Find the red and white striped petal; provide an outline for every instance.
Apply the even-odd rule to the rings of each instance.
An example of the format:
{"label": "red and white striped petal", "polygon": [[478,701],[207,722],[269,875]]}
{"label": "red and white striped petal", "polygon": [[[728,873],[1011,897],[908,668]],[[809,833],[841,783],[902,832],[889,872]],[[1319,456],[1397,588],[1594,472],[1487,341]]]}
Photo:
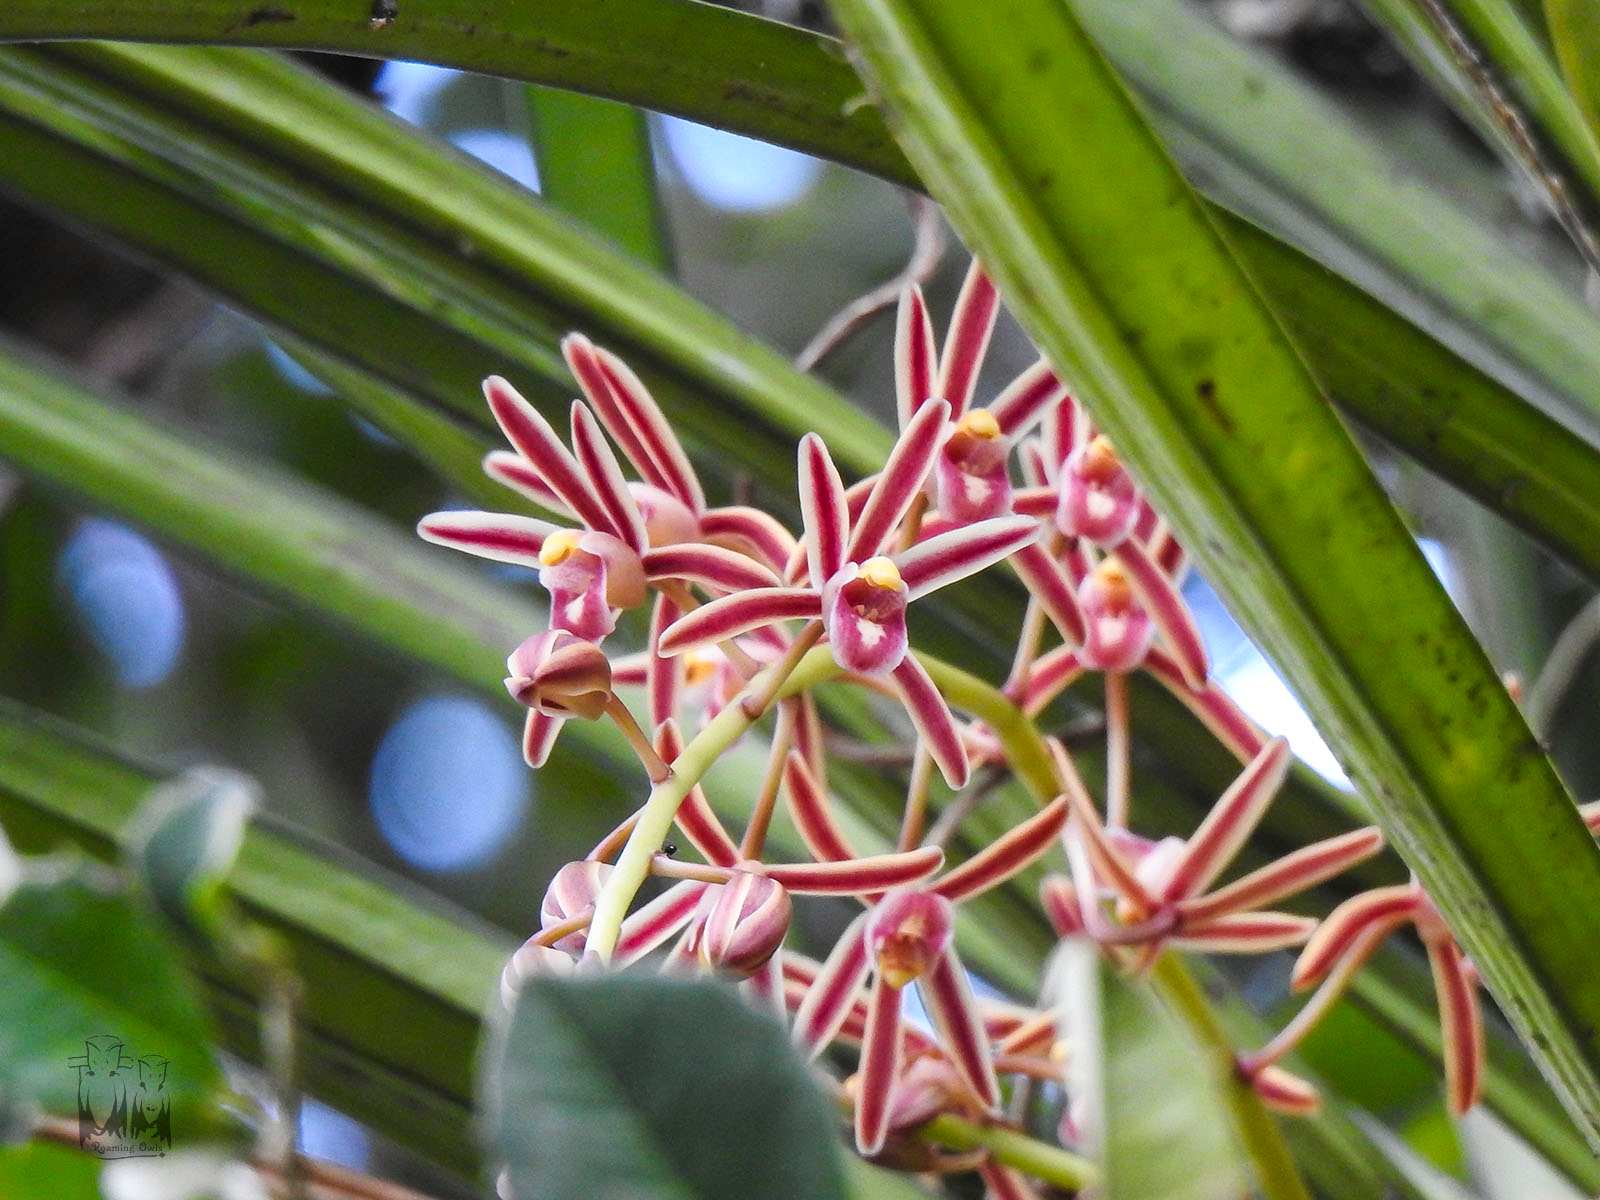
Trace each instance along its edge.
{"label": "red and white striped petal", "polygon": [[923,404],[935,395],[937,354],[932,324],[920,288],[914,286],[902,291],[898,307],[894,351],[895,379],[899,425],[904,428]]}
{"label": "red and white striped petal", "polygon": [[953,420],[965,412],[970,403],[996,320],[1000,303],[997,289],[977,259],[973,259],[956,302],[945,339],[936,388],[927,394],[936,394],[951,404]]}
{"label": "red and white striped petal", "polygon": [[1203,891],[1239,852],[1277,792],[1292,760],[1287,741],[1280,737],[1271,739],[1233,782],[1186,844],[1161,894],[1169,903],[1194,897]]}
{"label": "red and white striped petal", "polygon": [[802,894],[866,895],[917,882],[934,874],[943,863],[943,850],[934,845],[909,851],[829,862],[764,865],[761,869],[764,874],[791,892]]}
{"label": "red and white striped petal", "polygon": [[599,416],[601,421],[640,475],[653,486],[670,492],[669,481],[659,469],[623,415],[617,398],[592,342],[581,333],[571,333],[562,339],[561,346],[565,360],[584,394]]}
{"label": "red and white striped petal", "polygon": [[1095,877],[1142,916],[1157,908],[1157,902],[1140,879],[1137,867],[1108,834],[1091,797],[1065,747],[1056,738],[1050,738],[1047,744],[1073,818],[1069,838],[1081,843]]}
{"label": "red and white striped petal", "polygon": [[492,376],[484,380],[484,391],[492,412],[508,440],[532,465],[549,486],[586,526],[622,538],[622,534],[590,486],[574,456],[562,443],[550,423],[503,378]]}
{"label": "red and white striped petal", "polygon": [[1078,936],[1084,932],[1084,922],[1076,891],[1070,878],[1052,874],[1041,883],[1040,892],[1041,904],[1057,936],[1063,938]]}
{"label": "red and white striped petal", "polygon": [[890,985],[881,974],[873,982],[857,1078],[855,1133],[858,1152],[869,1157],[881,1150],[886,1138],[894,1083],[900,1072],[902,1053],[900,1033],[901,1019],[901,989]]}
{"label": "red and white striped petal", "polygon": [[1057,406],[1046,413],[1043,421],[1039,439],[1042,457],[1049,469],[1048,479],[1053,482],[1058,480],[1062,466],[1077,447],[1088,440],[1091,432],[1087,416],[1070,393]]}
{"label": "red and white striped petal", "polygon": [[796,707],[796,719],[794,733],[796,750],[803,755],[805,764],[809,767],[813,780],[819,788],[826,789],[824,731],[818,706],[815,698],[809,691],[803,693],[792,701]]}
{"label": "red and white striped petal", "polygon": [[1041,359],[1015,378],[988,407],[1006,437],[1015,438],[1024,434],[1054,406],[1067,396],[1067,391],[1047,361]]}
{"label": "red and white striped petal", "polygon": [[[716,866],[733,867],[741,860],[738,847],[710,806],[702,788],[698,785],[692,788],[679,808],[674,819],[680,830],[706,861]],[[684,743],[677,721],[667,720],[657,729],[654,741],[655,749],[664,761],[671,765],[682,751]]]}
{"label": "red and white striped petal", "polygon": [[1213,680],[1200,689],[1192,689],[1184,679],[1176,660],[1159,647],[1150,647],[1143,665],[1240,759],[1248,759],[1260,752],[1267,739],[1266,735]]}
{"label": "red and white striped petal", "polygon": [[940,1041],[960,1073],[982,1103],[992,1110],[998,1104],[999,1092],[988,1040],[967,975],[952,947],[940,954],[918,984],[920,995],[940,1035]]}
{"label": "red and white striped petal", "polygon": [[801,439],[798,454],[799,495],[810,580],[819,591],[844,565],[849,527],[844,490],[837,468],[821,438],[812,432]]}
{"label": "red and white striped petal", "polygon": [[1197,625],[1181,594],[1171,580],[1135,538],[1125,540],[1114,552],[1142,606],[1162,636],[1185,682],[1194,689],[1205,685],[1209,673],[1209,665],[1204,642]]}
{"label": "red and white striped petal", "polygon": [[610,517],[619,538],[638,553],[648,549],[649,542],[643,518],[618,461],[593,414],[583,402],[574,400],[571,407],[570,420],[572,442],[575,456],[592,490]]}
{"label": "red and white striped petal", "polygon": [[537,769],[545,764],[566,718],[543,712],[536,709],[530,709],[525,720],[522,742],[523,756],[528,766]]}
{"label": "red and white striped petal", "polygon": [[641,556],[647,579],[680,579],[727,592],[780,586],[777,575],[750,556],[722,547],[705,543],[686,542],[649,549]]}
{"label": "red and white striped petal", "polygon": [[908,591],[908,599],[913,600],[979,571],[1033,543],[1041,533],[1040,523],[1031,518],[1011,516],[990,519],[937,535],[893,557]]}
{"label": "red and white striped petal", "polygon": [[769,588],[747,590],[717,599],[681,617],[664,631],[657,646],[661,655],[674,656],[703,645],[714,643],[789,619],[818,617],[821,612],[821,600],[817,591],[810,588]]}
{"label": "red and white striped petal", "polygon": [[[1012,509],[1015,514],[1047,519],[1053,514],[1057,503],[1055,487],[1047,485],[1030,485],[1013,491],[1012,502]],[[1024,454],[1024,463],[1028,462],[1028,456]]]}
{"label": "red and white striped petal", "polygon": [[1432,970],[1442,1026],[1448,1107],[1455,1116],[1463,1115],[1475,1105],[1480,1095],[1484,1070],[1484,1036],[1479,1009],[1475,976],[1453,939],[1429,939],[1426,946]]}
{"label": "red and white striped petal", "polygon": [[1275,1065],[1269,1065],[1254,1074],[1250,1079],[1253,1089],[1268,1107],[1286,1115],[1306,1117],[1316,1115],[1321,1109],[1321,1096],[1311,1083]]}
{"label": "red and white striped petal", "polygon": [[619,968],[634,962],[656,949],[684,928],[695,914],[711,884],[696,880],[685,880],[676,884],[624,919],[612,957],[613,966]]}
{"label": "red and white striped petal", "polygon": [[1346,900],[1331,912],[1305,946],[1296,962],[1291,977],[1291,987],[1298,991],[1314,983],[1326,974],[1359,937],[1371,928],[1396,925],[1410,919],[1418,910],[1421,895],[1414,885],[1407,884],[1373,889]]}
{"label": "red and white striped petal", "polygon": [[986,1200],[1039,1200],[1039,1193],[1017,1172],[991,1159],[979,1164],[977,1170],[985,1188]]}
{"label": "red and white striped petal", "polygon": [[746,549],[775,572],[783,572],[796,547],[796,539],[777,519],[761,510],[747,506],[726,506],[707,510],[700,519],[700,530],[702,538],[724,545],[732,544],[734,549]]}
{"label": "red and white striped petal", "polygon": [[545,510],[570,520],[573,516],[570,509],[549,486],[530,462],[514,451],[493,450],[483,458],[482,469],[488,477],[518,493]]}
{"label": "red and white striped petal", "polygon": [[1061,565],[1052,558],[1041,545],[1036,542],[1020,549],[1010,557],[1011,566],[1032,596],[1037,599],[1069,648],[1080,646],[1086,634],[1086,620],[1078,602],[1073,582]]}
{"label": "red and white striped petal", "polygon": [[904,705],[922,743],[927,749],[947,783],[953,788],[964,787],[969,775],[969,763],[957,723],[946,702],[914,655],[908,653],[893,672]]}
{"label": "red and white striped petal", "polygon": [[659,474],[661,487],[676,497],[698,516],[706,507],[703,490],[691,463],[661,410],[641,380],[621,358],[602,347],[596,347],[595,352],[622,416]]}
{"label": "red and white striped petal", "polygon": [[1174,945],[1200,952],[1232,954],[1260,954],[1301,945],[1311,937],[1317,925],[1316,919],[1280,912],[1238,912],[1196,921],[1181,920],[1172,939]]}
{"label": "red and white striped petal", "polygon": [[850,541],[844,560],[859,563],[882,552],[921,488],[943,440],[950,411],[944,400],[935,399],[921,406],[903,429],[870,491],[859,516],[852,523]]}
{"label": "red and white striped petal", "polygon": [[848,1018],[859,989],[869,970],[869,957],[863,933],[869,913],[863,912],[849,925],[809,983],[804,998],[796,1012],[792,1037],[808,1058],[814,1058],[830,1044]]}
{"label": "red and white striped petal", "polygon": [[1250,873],[1223,888],[1179,903],[1178,910],[1185,920],[1197,920],[1258,908],[1309,889],[1377,853],[1384,845],[1383,835],[1376,827],[1367,827],[1326,839],[1300,849]]}
{"label": "red and white striped petal", "polygon": [[824,861],[841,861],[855,858],[856,854],[833,817],[829,797],[799,751],[791,751],[786,761],[784,778],[792,818],[808,849],[818,859]]}
{"label": "red and white striped petal", "polygon": [[445,511],[429,514],[418,523],[417,532],[425,540],[489,559],[539,569],[539,552],[546,537],[558,529],[553,524],[531,517],[476,511]]}
{"label": "red and white striped petal", "polygon": [[1035,661],[1026,678],[1020,703],[1023,710],[1031,716],[1036,715],[1083,674],[1086,669],[1073,646],[1062,646],[1048,652]]}
{"label": "red and white striped petal", "polygon": [[[683,660],[678,657],[662,657],[654,651],[664,630],[677,620],[680,614],[675,602],[658,592],[652,610],[647,647],[642,657],[650,723],[653,727],[672,719],[676,713],[678,699],[683,687],[685,672]],[[613,686],[627,683],[619,667],[614,663],[612,677]]]}
{"label": "red and white striped petal", "polygon": [[1050,848],[1065,825],[1070,812],[1068,796],[1061,795],[1027,820],[1022,822],[944,875],[929,890],[955,902],[987,890],[1011,878],[1032,864]]}

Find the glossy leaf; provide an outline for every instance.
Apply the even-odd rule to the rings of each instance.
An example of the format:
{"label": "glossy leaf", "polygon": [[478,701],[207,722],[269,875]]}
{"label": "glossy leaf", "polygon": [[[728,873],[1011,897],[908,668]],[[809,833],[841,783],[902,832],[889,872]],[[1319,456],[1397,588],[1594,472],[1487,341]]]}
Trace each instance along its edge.
{"label": "glossy leaf", "polygon": [[[1084,399],[1225,598],[1298,689],[1407,862],[1416,870],[1581,1127],[1600,1145],[1600,981],[1582,965],[1600,885],[1600,854],[1517,711],[1360,456],[1218,233],[1071,12],[1044,0],[1014,3],[1003,26],[975,27],[945,7],[920,0],[845,0],[835,6],[912,160],[1012,298],[1020,319]],[[1075,114],[1070,123],[1030,120],[1041,108]],[[1116,189],[1074,186],[1083,177],[1118,180]],[[1310,486],[1339,507],[1308,502]]]}
{"label": "glossy leaf", "polygon": [[541,978],[528,983],[488,1053],[483,1088],[490,1158],[505,1161],[511,1194],[521,1197],[635,1194],[698,1200],[729,1200],[749,1196],[821,1200],[845,1194],[836,1120],[777,1022],[749,1006],[726,983],[628,974],[609,977]]}

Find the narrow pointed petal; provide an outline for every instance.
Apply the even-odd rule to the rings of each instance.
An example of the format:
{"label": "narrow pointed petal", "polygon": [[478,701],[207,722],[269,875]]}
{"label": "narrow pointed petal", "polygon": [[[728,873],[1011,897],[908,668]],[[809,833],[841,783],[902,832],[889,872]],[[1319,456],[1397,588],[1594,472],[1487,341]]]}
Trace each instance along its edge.
{"label": "narrow pointed petal", "polygon": [[894,1083],[900,1072],[902,1053],[900,1033],[901,1019],[901,989],[889,985],[880,974],[875,980],[872,989],[857,1078],[859,1086],[856,1098],[855,1133],[857,1148],[860,1153],[870,1157],[882,1149],[888,1130],[888,1120]]}
{"label": "narrow pointed petal", "polygon": [[1302,848],[1255,871],[1216,891],[1180,902],[1177,908],[1186,920],[1198,920],[1261,907],[1311,888],[1377,853],[1384,845],[1383,835],[1376,827],[1367,827],[1326,839]]}
{"label": "narrow pointed petal", "polygon": [[[1047,519],[1052,516],[1058,503],[1055,488],[1047,485],[1029,485],[1014,491],[1012,498],[1012,509],[1015,514]],[[1023,462],[1028,463],[1028,455],[1024,453]]]}
{"label": "narrow pointed petal", "polygon": [[487,512],[463,511],[447,511],[430,514],[418,522],[417,531],[424,540],[493,560],[539,569],[540,564],[538,555],[544,540],[558,528],[548,522],[529,517]]}
{"label": "narrow pointed petal", "polygon": [[483,458],[482,469],[489,478],[520,494],[546,511],[570,519],[573,515],[564,502],[549,486],[530,462],[514,451],[493,450]]}
{"label": "narrow pointed petal", "polygon": [[853,523],[846,561],[859,562],[884,552],[887,543],[924,483],[944,436],[950,408],[943,400],[933,400],[923,405],[905,426],[870,491],[860,514]]}
{"label": "narrow pointed petal", "polygon": [[1068,796],[1061,795],[1027,820],[1019,824],[943,876],[929,890],[955,902],[987,890],[1011,878],[1032,864],[1051,847],[1065,825],[1070,812]]}
{"label": "narrow pointed petal", "polygon": [[1034,663],[1027,676],[1020,703],[1023,710],[1031,716],[1037,714],[1084,673],[1086,668],[1072,646],[1061,646],[1043,655]]}
{"label": "narrow pointed petal", "polygon": [[807,1058],[814,1058],[830,1044],[848,1018],[859,989],[869,970],[869,958],[863,934],[868,915],[864,911],[848,926],[808,986],[805,997],[796,1013],[792,1036]]}
{"label": "narrow pointed petal", "polygon": [[1173,936],[1173,944],[1195,951],[1215,953],[1259,954],[1301,945],[1309,939],[1318,925],[1315,919],[1281,912],[1240,912],[1194,921],[1182,920]]}
{"label": "narrow pointed petal", "polygon": [[1078,936],[1084,932],[1084,923],[1076,892],[1071,879],[1065,876],[1053,875],[1047,877],[1041,884],[1040,893],[1041,905],[1058,937],[1063,938]]}
{"label": "narrow pointed petal", "polygon": [[1256,756],[1266,743],[1266,735],[1213,680],[1200,689],[1191,688],[1185,680],[1176,660],[1158,646],[1152,646],[1147,653],[1144,665],[1174,696],[1182,702],[1238,757],[1246,759]]}
{"label": "narrow pointed petal", "polygon": [[1040,359],[1014,379],[988,407],[1006,437],[1015,438],[1026,433],[1034,424],[1042,420],[1051,407],[1066,397],[1067,391],[1047,361]]}
{"label": "narrow pointed petal", "polygon": [[[736,844],[711,808],[702,788],[697,786],[691,789],[674,818],[676,824],[707,862],[717,866],[733,867],[741,858]],[[680,729],[675,720],[666,720],[656,731],[654,747],[664,761],[671,765],[682,751],[684,743]]]}
{"label": "narrow pointed petal", "polygon": [[647,579],[680,579],[728,592],[781,586],[777,575],[751,557],[717,545],[690,542],[665,546],[645,551],[642,559]]}
{"label": "narrow pointed petal", "polygon": [[1087,633],[1086,619],[1077,599],[1075,586],[1063,567],[1037,542],[1024,546],[1010,557],[1011,566],[1032,596],[1038,600],[1068,647],[1081,646]]}
{"label": "narrow pointed petal", "polygon": [[897,313],[894,354],[897,407],[900,428],[904,428],[923,404],[936,393],[936,349],[933,328],[921,290],[914,286],[902,292]]}
{"label": "narrow pointed petal", "polygon": [[1074,818],[1072,833],[1081,844],[1096,876],[1141,914],[1151,912],[1158,904],[1139,879],[1136,868],[1108,836],[1099,814],[1070,756],[1058,740],[1050,738],[1048,746]]}
{"label": "narrow pointed petal", "polygon": [[907,654],[893,672],[905,707],[922,743],[934,760],[946,782],[954,789],[964,786],[969,776],[969,763],[957,723],[946,702],[914,654]]}
{"label": "narrow pointed petal", "polygon": [[1192,615],[1177,588],[1136,539],[1126,539],[1114,552],[1143,607],[1160,633],[1186,683],[1193,688],[1203,687],[1208,677],[1209,664],[1203,639]]}
{"label": "narrow pointed petal", "polygon": [[833,818],[829,797],[800,753],[792,750],[785,763],[785,783],[792,818],[807,847],[816,858],[823,861],[842,861],[858,857]]}
{"label": "narrow pointed petal", "polygon": [[805,436],[800,442],[798,454],[799,496],[811,585],[820,590],[845,563],[845,548],[848,535],[848,518],[843,486],[837,469],[823,441],[814,433]]}
{"label": "narrow pointed petal", "polygon": [[593,492],[607,513],[617,536],[632,549],[641,553],[649,547],[643,519],[618,462],[590,409],[580,401],[573,401],[570,414],[572,443],[577,461]]}
{"label": "narrow pointed petal", "polygon": [[990,1159],[978,1164],[977,1171],[985,1187],[986,1200],[1039,1200],[1039,1193],[1017,1172]]}
{"label": "narrow pointed petal", "polygon": [[607,429],[641,477],[654,486],[670,492],[670,482],[660,470],[635,433],[631,424],[623,414],[615,393],[591,341],[582,334],[572,333],[562,339],[561,346],[565,360],[583,392]]}
{"label": "narrow pointed petal", "polygon": [[818,617],[821,611],[821,602],[817,591],[809,588],[758,588],[719,598],[683,616],[664,631],[658,645],[658,651],[665,656],[677,655],[699,646],[717,642],[789,619]]}
{"label": "narrow pointed petal", "polygon": [[940,1040],[959,1072],[985,1106],[993,1110],[999,1101],[999,1091],[986,1034],[968,978],[954,951],[950,949],[939,956],[918,986],[928,1012],[940,1034]]}
{"label": "narrow pointed petal", "polygon": [[1251,1079],[1252,1087],[1269,1108],[1287,1115],[1306,1117],[1316,1115],[1321,1109],[1321,1098],[1316,1088],[1309,1082],[1275,1065],[1270,1065],[1257,1072]]}
{"label": "narrow pointed petal", "polygon": [[909,851],[832,862],[765,865],[762,870],[765,875],[792,893],[866,895],[921,881],[935,873],[943,863],[943,851],[934,845]]}
{"label": "narrow pointed petal", "polygon": [[659,486],[677,498],[698,516],[706,507],[703,490],[689,459],[656,402],[634,371],[618,356],[602,347],[596,347],[596,354],[621,413],[661,477]]}
{"label": "narrow pointed petal", "polygon": [[613,966],[619,968],[637,960],[662,945],[686,925],[694,915],[710,885],[700,881],[689,880],[680,882],[631,914],[623,923],[612,958]]}
{"label": "narrow pointed petal", "polygon": [[777,519],[763,511],[749,506],[727,506],[709,510],[700,518],[701,537],[719,544],[742,543],[733,548],[746,548],[775,572],[782,572],[796,548],[796,539]]}
{"label": "narrow pointed petal", "polygon": [[621,533],[613,524],[608,513],[588,484],[577,461],[563,444],[547,420],[506,381],[497,375],[484,380],[484,391],[492,412],[508,440],[527,459],[568,508],[588,527],[620,537]]}
{"label": "narrow pointed petal", "polygon": [[932,391],[952,405],[952,418],[959,417],[969,406],[997,317],[1000,303],[998,290],[977,259],[973,259],[954,307],[944,344],[936,389]]}
{"label": "narrow pointed petal", "polygon": [[[675,603],[665,595],[658,593],[653,605],[646,652],[643,656],[644,674],[650,722],[653,727],[674,718],[684,681],[684,664],[681,658],[660,656],[654,651],[664,630],[678,619],[680,613]],[[612,680],[615,687],[626,682],[618,665],[614,663]]]}
{"label": "narrow pointed petal", "polygon": [[1417,910],[1418,894],[1414,886],[1407,884],[1375,889],[1362,893],[1343,902],[1326,917],[1300,954],[1291,975],[1291,987],[1298,991],[1321,979],[1360,936],[1368,929],[1387,923],[1398,923],[1408,919]]}
{"label": "narrow pointed petal", "polygon": [[1462,1116],[1475,1105],[1481,1092],[1484,1063],[1484,1038],[1474,977],[1458,947],[1449,938],[1429,941],[1427,948],[1433,975],[1442,1028],[1448,1105],[1453,1115]]}
{"label": "narrow pointed petal", "polygon": [[1041,453],[1050,470],[1049,479],[1053,482],[1058,479],[1061,466],[1079,446],[1087,441],[1090,435],[1089,422],[1078,404],[1069,394],[1057,406],[1046,413],[1040,435]]}
{"label": "narrow pointed petal", "polygon": [[1013,516],[985,520],[933,537],[895,556],[894,560],[908,589],[908,599],[913,600],[983,569],[1033,543],[1042,531],[1039,522],[1031,518]]}
{"label": "narrow pointed petal", "polygon": [[1163,891],[1164,900],[1175,901],[1190,898],[1202,892],[1233,859],[1253,831],[1282,782],[1292,759],[1286,739],[1273,738],[1248,765],[1213,807],[1199,828],[1186,843],[1184,851]]}
{"label": "narrow pointed petal", "polygon": [[545,764],[566,718],[530,709],[525,720],[522,744],[525,763],[536,770]]}

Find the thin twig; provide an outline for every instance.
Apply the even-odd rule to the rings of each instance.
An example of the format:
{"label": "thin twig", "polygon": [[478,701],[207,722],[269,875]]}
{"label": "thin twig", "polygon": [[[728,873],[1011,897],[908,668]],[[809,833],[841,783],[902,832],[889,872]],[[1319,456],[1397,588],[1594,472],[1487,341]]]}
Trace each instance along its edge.
{"label": "thin twig", "polygon": [[909,193],[907,199],[913,221],[914,232],[912,252],[904,269],[896,276],[854,300],[833,316],[795,358],[796,368],[809,372],[879,312],[896,304],[902,291],[913,284],[922,284],[932,275],[944,253],[945,241],[943,225],[938,206],[921,193]]}
{"label": "thin twig", "polygon": [[991,795],[1009,778],[1009,771],[1004,767],[992,765],[988,767],[948,804],[923,839],[923,844],[945,847],[961,824]]}

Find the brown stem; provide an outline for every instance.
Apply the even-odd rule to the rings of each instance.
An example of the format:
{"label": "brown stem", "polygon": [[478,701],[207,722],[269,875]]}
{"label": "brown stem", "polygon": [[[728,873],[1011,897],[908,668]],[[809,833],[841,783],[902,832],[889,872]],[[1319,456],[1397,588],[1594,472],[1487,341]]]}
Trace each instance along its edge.
{"label": "brown stem", "polygon": [[661,783],[672,776],[672,769],[659,755],[626,706],[613,692],[607,699],[606,712],[627,740],[646,769],[652,785]]}
{"label": "brown stem", "polygon": [[[654,585],[675,604],[683,615],[700,607],[700,602],[682,580],[665,579],[654,581]],[[745,679],[749,680],[759,671],[760,665],[731,638],[718,643],[719,648]]]}
{"label": "brown stem", "polygon": [[1107,825],[1128,829],[1130,798],[1129,702],[1126,676],[1119,672],[1107,672],[1104,679],[1106,723]]}
{"label": "brown stem", "polygon": [[916,848],[924,835],[932,777],[933,761],[927,750],[919,743],[913,762],[908,788],[907,799],[896,849],[903,852]]}
{"label": "brown stem", "polygon": [[651,858],[650,873],[658,877],[718,884],[727,883],[734,873],[729,868],[680,860],[658,853]]}
{"label": "brown stem", "polygon": [[563,921],[540,930],[531,940],[534,945],[547,947],[552,946],[563,938],[587,928],[592,921],[594,910],[592,905]]}
{"label": "brown stem", "polygon": [[768,759],[758,794],[740,846],[740,856],[745,859],[758,859],[762,853],[782,780],[785,762],[794,741],[797,699],[780,704],[778,718],[771,740]]}
{"label": "brown stem", "polygon": [[741,695],[738,702],[743,715],[751,721],[758,720],[771,706],[778,690],[808,651],[822,637],[823,625],[819,618],[808,623],[796,637],[781,660],[768,669],[759,688]]}

